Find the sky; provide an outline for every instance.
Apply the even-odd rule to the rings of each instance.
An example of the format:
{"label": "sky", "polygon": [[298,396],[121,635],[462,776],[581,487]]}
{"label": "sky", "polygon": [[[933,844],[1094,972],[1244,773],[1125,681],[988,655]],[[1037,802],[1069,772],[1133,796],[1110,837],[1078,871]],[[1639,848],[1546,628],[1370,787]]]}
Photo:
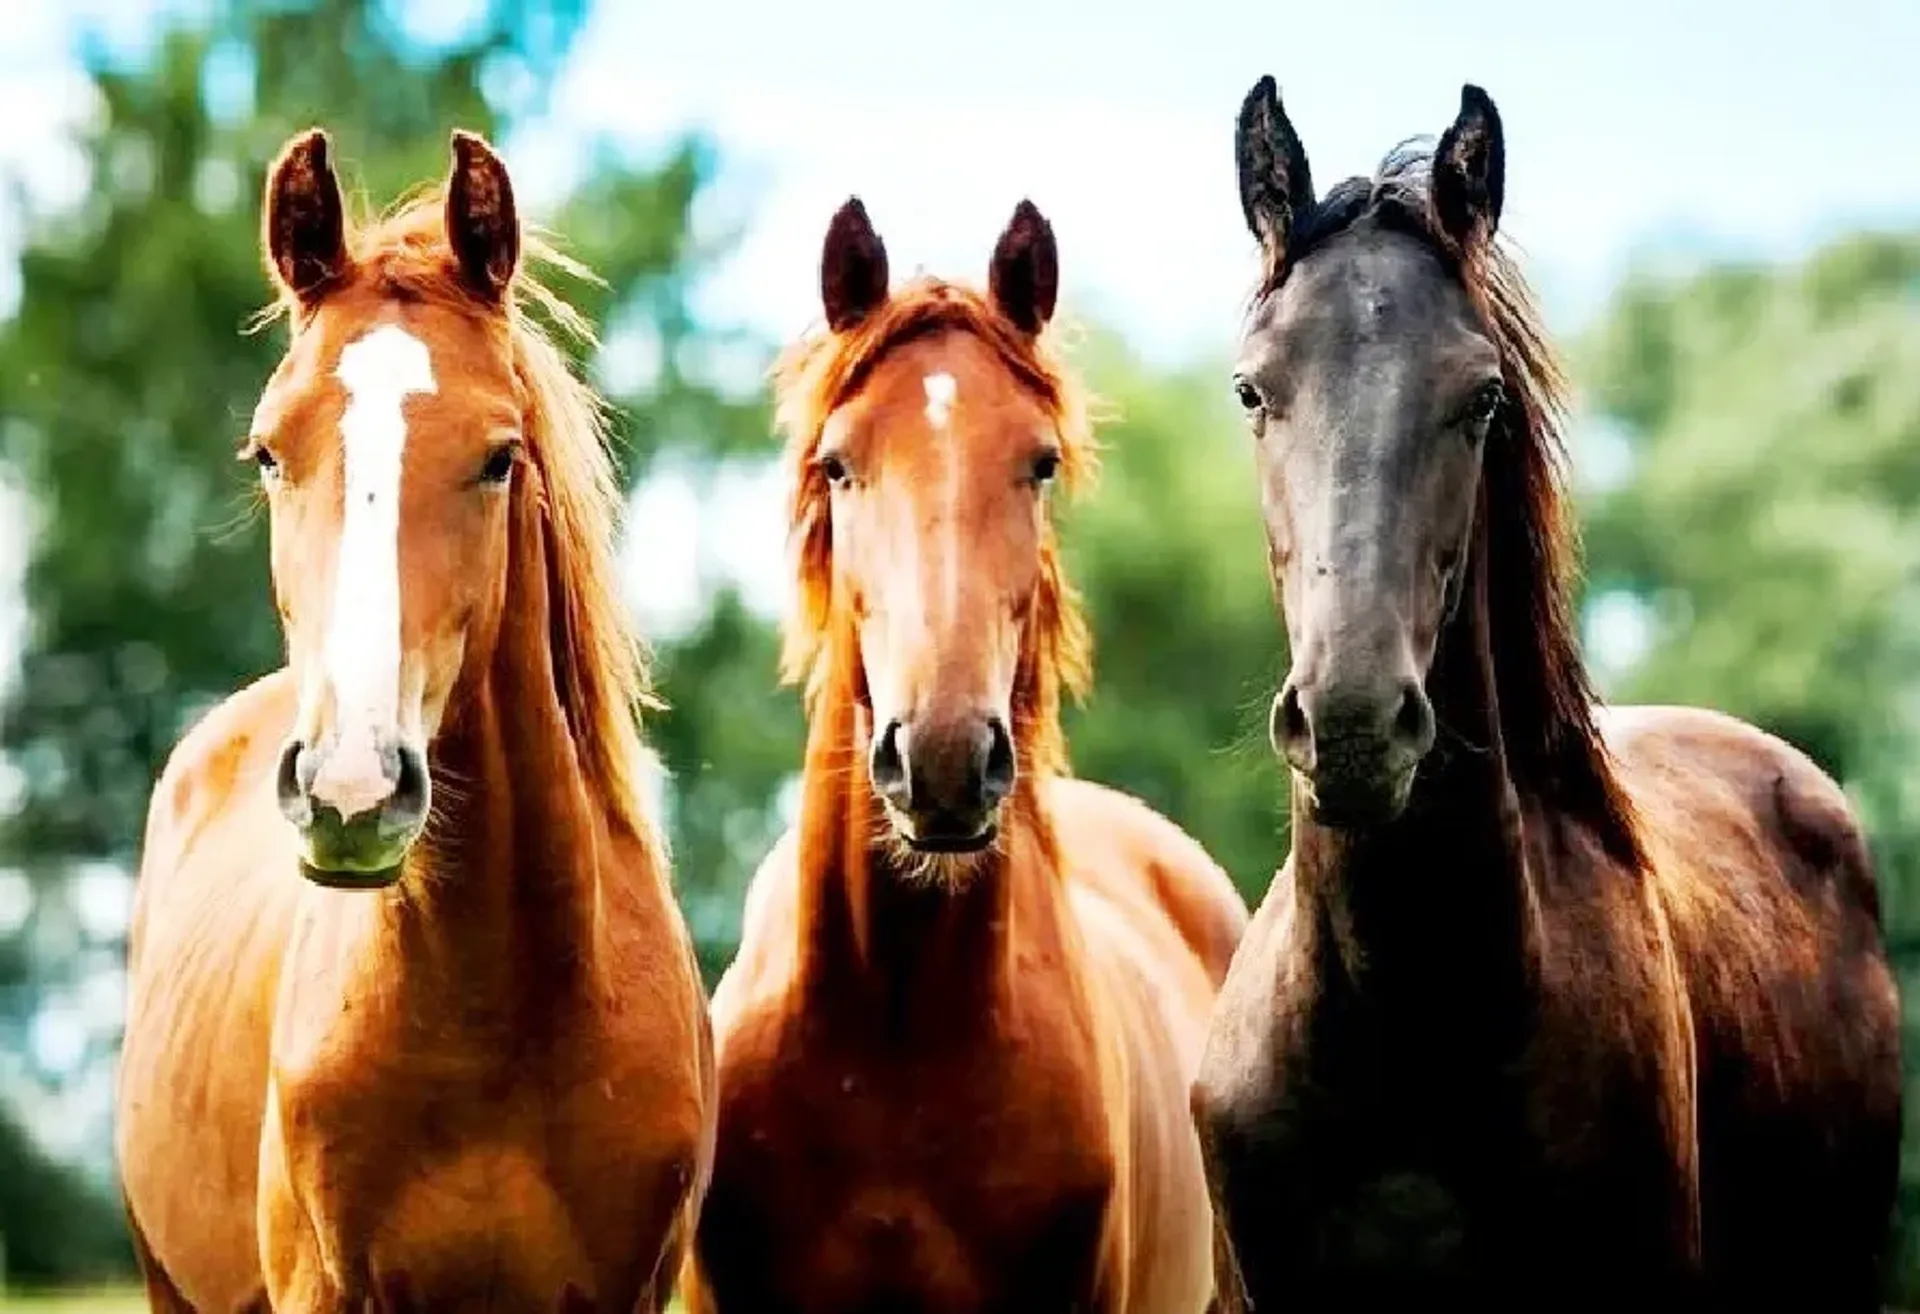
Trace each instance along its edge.
{"label": "sky", "polygon": [[[1024,195],[1051,217],[1061,244],[1065,298],[1078,310],[1114,321],[1150,356],[1171,360],[1224,349],[1253,257],[1238,211],[1230,140],[1236,107],[1256,77],[1274,74],[1322,185],[1370,167],[1395,141],[1445,128],[1464,80],[1484,85],[1502,109],[1508,148],[1508,233],[1520,243],[1558,318],[1570,328],[1591,311],[1644,244],[1783,256],[1844,227],[1916,221],[1920,206],[1910,129],[1920,118],[1920,7],[1909,0],[1843,0],[1788,8],[1720,0],[1614,0],[1602,6],[1503,0],[1296,5],[1272,0],[1116,0],[1097,9],[1079,0],[841,0],[650,4],[601,0],[556,86],[550,116],[502,142],[530,210],[562,193],[588,133],[656,151],[690,126],[710,131],[722,148],[722,177],[703,216],[714,231],[738,225],[745,238],[706,292],[709,312],[783,340],[813,316],[818,248],[828,215],[850,193],[864,197],[898,269],[979,274],[999,228]],[[75,0],[22,7],[0,34],[0,166],[54,191],[73,184],[60,126],[85,110],[72,55],[83,31],[135,50],[179,0]],[[406,26],[426,38],[457,31],[482,0],[415,0],[403,7]]]}

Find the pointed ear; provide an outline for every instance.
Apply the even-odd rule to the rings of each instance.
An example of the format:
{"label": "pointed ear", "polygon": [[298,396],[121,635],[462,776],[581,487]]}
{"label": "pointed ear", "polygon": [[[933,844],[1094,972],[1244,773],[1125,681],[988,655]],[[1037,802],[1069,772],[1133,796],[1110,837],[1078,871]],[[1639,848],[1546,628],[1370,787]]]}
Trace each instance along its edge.
{"label": "pointed ear", "polygon": [[1052,318],[1056,304],[1059,280],[1057,244],[1050,223],[1030,200],[1021,200],[996,244],[989,271],[989,292],[996,305],[1018,328],[1030,335],[1039,333]]}
{"label": "pointed ear", "polygon": [[472,291],[487,301],[498,302],[505,297],[517,268],[520,252],[521,232],[508,170],[481,136],[457,129],[451,138],[452,163],[446,189],[445,221],[448,240],[458,262],[462,277]]}
{"label": "pointed ear", "polygon": [[843,332],[857,325],[887,299],[889,278],[888,256],[859,197],[853,195],[837,210],[829,224],[821,259],[821,296],[827,324],[834,333]]}
{"label": "pointed ear", "polygon": [[305,303],[315,299],[348,270],[341,191],[330,161],[330,143],[325,131],[314,129],[290,139],[269,171],[264,198],[263,237],[269,272],[283,292]]}
{"label": "pointed ear", "polygon": [[1276,81],[1270,76],[1261,77],[1244,99],[1237,122],[1235,142],[1239,188],[1244,220],[1261,247],[1267,283],[1276,283],[1286,263],[1296,218],[1310,211],[1315,199],[1308,161],[1303,146],[1280,101]]}
{"label": "pointed ear", "polygon": [[1459,115],[1439,140],[1432,167],[1432,204],[1439,226],[1464,248],[1473,248],[1490,240],[1497,228],[1504,197],[1504,142],[1500,116],[1491,98],[1478,86],[1468,84],[1462,87]]}

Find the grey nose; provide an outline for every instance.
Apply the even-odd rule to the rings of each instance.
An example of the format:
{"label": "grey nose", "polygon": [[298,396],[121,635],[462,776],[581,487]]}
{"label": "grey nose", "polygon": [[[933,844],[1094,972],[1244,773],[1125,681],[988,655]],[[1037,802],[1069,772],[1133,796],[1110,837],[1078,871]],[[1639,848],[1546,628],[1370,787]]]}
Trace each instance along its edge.
{"label": "grey nose", "polygon": [[1418,682],[1408,679],[1395,682],[1384,696],[1354,686],[1322,691],[1318,685],[1303,687],[1290,679],[1272,706],[1270,733],[1275,750],[1296,770],[1309,775],[1315,773],[1331,744],[1338,750],[1376,752],[1385,748],[1391,757],[1417,761],[1431,749],[1436,729],[1430,700]]}
{"label": "grey nose", "polygon": [[[392,791],[378,809],[380,826],[396,833],[416,827],[424,821],[429,796],[427,767],[421,752],[403,743],[381,750],[382,774]],[[281,753],[276,774],[276,797],[281,811],[290,823],[303,830],[313,824],[316,804],[311,792],[322,761],[320,752],[298,739],[290,739]]]}

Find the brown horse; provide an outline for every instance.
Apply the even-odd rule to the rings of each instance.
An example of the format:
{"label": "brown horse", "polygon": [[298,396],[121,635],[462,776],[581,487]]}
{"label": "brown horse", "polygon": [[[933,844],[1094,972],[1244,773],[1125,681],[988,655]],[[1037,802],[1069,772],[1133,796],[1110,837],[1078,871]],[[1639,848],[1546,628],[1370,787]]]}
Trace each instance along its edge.
{"label": "brown horse", "polygon": [[1272,738],[1293,769],[1294,851],[1257,914],[1220,999],[1194,1099],[1214,1189],[1253,1308],[1873,1309],[1895,1182],[1900,1098],[1897,1006],[1865,843],[1840,788],[1794,748],[1730,717],[1688,708],[1597,708],[1577,650],[1559,424],[1564,386],[1518,270],[1494,237],[1505,187],[1501,119],[1473,86],[1431,156],[1403,151],[1316,202],[1303,150],[1268,78],[1244,102],[1236,143],[1245,216],[1264,253],[1264,277],[1241,343],[1236,386],[1254,433],[1275,583],[1282,598],[1294,665],[1273,710]]}
{"label": "brown horse", "polygon": [[649,762],[635,720],[645,668],[618,601],[614,531],[618,499],[595,398],[525,312],[530,299],[568,328],[585,328],[520,268],[523,240],[507,172],[480,138],[457,133],[445,193],[356,232],[346,224],[324,134],[296,137],[270,172],[264,237],[292,340],[254,415],[242,456],[259,466],[271,519],[273,579],[291,664],[229,698],[183,739],[158,783],[150,809],[131,942],[130,1010],[121,1077],[118,1153],[154,1308],[337,1311],[469,1308],[628,1311],[665,1307],[711,1160],[714,1068],[703,991],[669,885],[668,858],[643,794]]}
{"label": "brown horse", "polygon": [[1247,917],[1223,873],[1191,838],[1135,799],[1067,777],[1059,702],[1087,677],[1087,636],[1056,554],[1046,489],[1086,468],[1092,455],[1080,397],[1046,341],[1058,279],[1052,228],[1024,202],[997,243],[987,296],[929,277],[889,295],[886,252],[856,198],[830,224],[821,271],[827,330],[800,342],[777,370],[777,393],[797,485],[792,506],[800,601],[787,648],[788,677],[805,680],[810,725],[799,824],[766,859],[747,898],[743,946],[714,995],[721,1096],[719,1149],[689,1285],[694,1311],[806,1312],[1076,1310],[1192,1314],[1211,1299],[1210,1214],[1187,1097],[1212,1000]]}

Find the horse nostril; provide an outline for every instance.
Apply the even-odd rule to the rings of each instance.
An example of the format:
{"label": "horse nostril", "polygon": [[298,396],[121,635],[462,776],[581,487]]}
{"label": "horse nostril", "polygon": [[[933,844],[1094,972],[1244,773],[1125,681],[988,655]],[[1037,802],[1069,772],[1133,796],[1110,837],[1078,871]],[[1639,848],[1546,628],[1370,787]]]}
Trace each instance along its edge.
{"label": "horse nostril", "polygon": [[312,822],[312,808],[309,796],[316,768],[313,754],[297,739],[289,739],[281,752],[276,771],[276,797],[283,815],[297,827],[305,827]]}
{"label": "horse nostril", "polygon": [[870,778],[877,792],[896,807],[904,810],[910,807],[910,777],[900,742],[902,727],[898,719],[889,721],[873,744],[870,755]]}
{"label": "horse nostril", "polygon": [[392,751],[388,771],[394,783],[394,790],[386,806],[388,820],[395,826],[409,828],[419,823],[427,814],[431,793],[430,779],[423,754],[415,748],[402,744]]}
{"label": "horse nostril", "polygon": [[1396,742],[1422,755],[1431,747],[1434,735],[1434,720],[1430,701],[1416,682],[1408,681],[1403,687],[1402,692],[1392,725],[1392,733]]}
{"label": "horse nostril", "polygon": [[987,720],[981,777],[982,808],[990,809],[997,806],[1012,792],[1017,772],[1014,748],[1009,731],[1001,717],[993,716]]}
{"label": "horse nostril", "polygon": [[1271,717],[1270,734],[1275,750],[1290,763],[1301,770],[1311,770],[1313,754],[1312,729],[1296,685],[1289,681],[1275,701]]}

